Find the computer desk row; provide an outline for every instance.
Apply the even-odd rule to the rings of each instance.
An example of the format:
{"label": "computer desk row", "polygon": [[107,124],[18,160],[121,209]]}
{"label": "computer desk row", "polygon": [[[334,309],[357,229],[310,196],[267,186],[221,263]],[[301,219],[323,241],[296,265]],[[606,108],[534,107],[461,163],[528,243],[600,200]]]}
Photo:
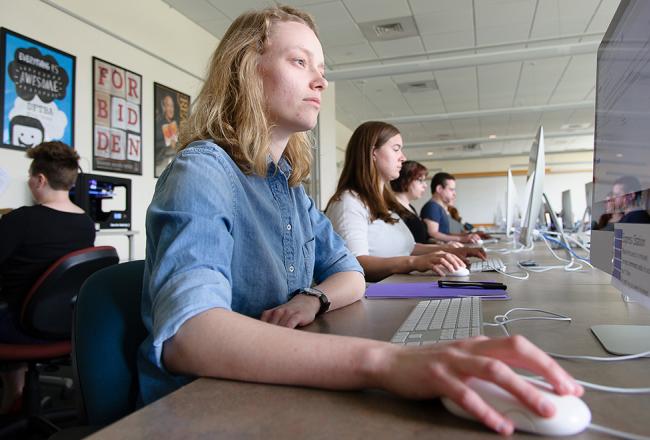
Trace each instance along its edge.
{"label": "computer desk row", "polygon": [[[201,378],[106,428],[91,438],[100,439],[145,438],[424,438],[495,438],[495,434],[478,424],[460,419],[446,411],[438,399],[423,401],[410,401],[379,391],[342,392]],[[532,273],[528,280],[521,281],[488,272],[470,275],[475,280],[498,280],[507,284],[511,300],[483,301],[483,317],[485,322],[513,307],[534,307],[565,314],[573,318],[572,322],[522,321],[509,325],[510,333],[522,334],[545,350],[564,354],[607,355],[590,331],[590,326],[597,323],[650,324],[650,311],[622,301],[619,293],[611,286],[607,275],[593,270],[585,273],[569,272],[557,269],[543,273]],[[363,300],[346,307],[326,314],[304,329],[308,331],[364,337],[388,341],[418,300]],[[588,390],[583,398],[591,410],[593,423],[620,430],[649,435],[650,398],[646,395],[624,395]],[[559,361],[567,370],[581,380],[613,386],[626,387],[650,386],[650,358],[621,362]],[[556,264],[543,244],[538,243],[534,251],[500,256],[512,271],[517,260],[534,258],[541,264]],[[432,282],[438,278],[420,275],[400,275],[391,277],[383,282]],[[502,336],[499,327],[485,327],[484,333],[489,336]],[[586,431],[576,438],[605,438],[602,434]]]}

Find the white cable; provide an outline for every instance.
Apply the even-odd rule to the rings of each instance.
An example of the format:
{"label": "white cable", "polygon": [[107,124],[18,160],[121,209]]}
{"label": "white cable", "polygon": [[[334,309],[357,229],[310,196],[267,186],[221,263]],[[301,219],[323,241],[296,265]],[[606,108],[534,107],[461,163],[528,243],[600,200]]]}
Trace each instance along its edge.
{"label": "white cable", "polygon": [[637,353],[637,354],[617,356],[608,356],[604,357],[600,356],[569,355],[560,354],[549,352],[547,352],[550,356],[561,359],[574,360],[586,360],[602,362],[614,362],[619,361],[632,360],[646,357],[650,356],[650,350],[645,352]]}
{"label": "white cable", "polygon": [[[585,381],[575,380],[585,388],[606,392],[625,394],[645,394],[650,393],[650,387],[640,388],[633,388],[615,387],[591,383]],[[530,382],[541,387],[541,388],[551,390],[551,386],[542,376],[531,376],[519,375],[529,382]]]}
{"label": "white cable", "polygon": [[[525,272],[518,272],[508,273],[498,268],[494,267],[492,269],[499,273],[508,277],[520,280],[527,280],[529,277],[529,273]],[[524,276],[513,275],[516,273],[524,273]]]}
{"label": "white cable", "polygon": [[568,252],[571,258],[569,260],[562,258],[558,255],[555,252],[550,245],[548,240],[543,233],[539,233],[545,244],[554,257],[558,260],[569,264],[562,266],[538,266],[533,269],[527,268],[533,272],[542,272],[553,269],[562,268],[566,271],[572,272],[581,270],[583,267],[581,263],[577,263],[575,258],[570,250]]}
{"label": "white cable", "polygon": [[[507,336],[511,336],[507,329],[506,324],[522,320],[538,320],[571,321],[571,318],[565,315],[560,314],[540,309],[530,308],[514,308],[509,310],[504,315],[495,315],[493,323],[486,322],[482,325],[487,326],[499,326]],[[509,318],[510,314],[518,311],[528,311],[542,313],[552,315],[551,317],[547,316],[536,316],[516,318]]]}
{"label": "white cable", "polygon": [[622,431],[615,430],[610,428],[599,425],[594,424],[590,424],[588,427],[590,430],[603,433],[608,434],[612,436],[624,439],[635,440],[650,440],[650,437],[630,433]]}
{"label": "white cable", "polygon": [[590,253],[590,249],[589,249],[581,243],[575,238],[569,235],[568,237],[567,235],[567,239],[571,241],[577,245],[579,247],[589,254]]}

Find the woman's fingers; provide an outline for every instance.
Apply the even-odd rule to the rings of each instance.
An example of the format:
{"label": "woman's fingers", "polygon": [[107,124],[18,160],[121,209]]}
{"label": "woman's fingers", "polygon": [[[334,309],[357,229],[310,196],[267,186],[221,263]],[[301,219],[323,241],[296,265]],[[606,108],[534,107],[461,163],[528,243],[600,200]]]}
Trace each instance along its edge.
{"label": "woman's fingers", "polygon": [[453,401],[467,412],[472,415],[480,422],[497,432],[503,435],[511,435],[514,429],[512,422],[498,412],[485,401],[473,390],[460,380],[450,375],[446,381],[446,387],[445,394]]}
{"label": "woman's fingers", "polygon": [[556,392],[561,395],[572,394],[580,396],[584,391],[582,387],[554,360],[548,355],[522,336],[516,335],[508,338],[498,338],[489,340],[480,346],[477,354],[481,354],[503,360],[513,367],[522,368],[544,377],[553,387]]}

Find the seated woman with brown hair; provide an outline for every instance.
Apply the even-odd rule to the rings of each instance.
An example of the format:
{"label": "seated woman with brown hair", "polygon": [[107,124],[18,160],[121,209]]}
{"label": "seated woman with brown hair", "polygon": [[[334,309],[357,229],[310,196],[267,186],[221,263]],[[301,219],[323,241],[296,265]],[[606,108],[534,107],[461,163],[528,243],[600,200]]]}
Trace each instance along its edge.
{"label": "seated woman with brown hair", "polygon": [[408,214],[407,209],[398,202],[388,183],[397,178],[406,159],[402,151],[403,142],[399,130],[391,124],[379,121],[370,121],[362,124],[354,131],[348,143],[343,170],[335,193],[329,201],[326,212],[335,230],[345,241],[347,246],[363,267],[367,281],[378,281],[393,274],[417,271],[423,272],[431,270],[441,276],[465,266],[464,258],[471,256],[486,258],[482,248],[457,248],[417,243],[401,217]]}
{"label": "seated woman with brown hair", "polygon": [[400,216],[413,235],[416,242],[424,244],[429,242],[429,236],[426,225],[420,217],[411,202],[420,198],[424,193],[427,187],[426,178],[428,171],[426,167],[418,162],[407,160],[402,165],[398,179],[391,180],[390,184],[396,199],[406,209]]}
{"label": "seated woman with brown hair", "polygon": [[[27,151],[27,156],[33,160],[29,169],[28,185],[35,202],[35,206],[23,206],[0,217],[0,334],[0,343],[33,343],[39,341],[22,333],[18,324],[20,306],[26,294],[41,274],[60,257],[75,250],[93,246],[95,235],[94,223],[84,211],[70,201],[68,194],[77,177],[79,156],[73,149],[60,142],[47,142]],[[0,413],[7,413],[18,408],[24,384],[25,365],[2,365],[3,399]]]}

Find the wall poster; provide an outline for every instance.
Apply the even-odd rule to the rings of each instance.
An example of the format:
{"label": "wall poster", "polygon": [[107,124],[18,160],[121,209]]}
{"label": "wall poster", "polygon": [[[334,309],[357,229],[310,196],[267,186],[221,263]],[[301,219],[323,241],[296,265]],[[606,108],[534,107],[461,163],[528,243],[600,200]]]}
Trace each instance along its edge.
{"label": "wall poster", "polygon": [[74,146],[74,99],[76,58],[69,54],[4,28],[0,28],[0,60],[1,64],[0,87],[0,107],[2,114],[0,121],[0,130],[2,134],[2,147],[20,150],[25,150],[46,141],[60,141],[70,146]]}
{"label": "wall poster", "polygon": [[190,96],[154,82],[154,107],[155,111],[154,126],[154,177],[159,177],[167,165],[176,156],[176,149],[180,128],[185,122],[189,114],[190,102]]}
{"label": "wall poster", "polygon": [[142,175],[142,102],[141,98],[142,86],[142,77],[138,74],[97,58],[93,56],[93,169]]}

